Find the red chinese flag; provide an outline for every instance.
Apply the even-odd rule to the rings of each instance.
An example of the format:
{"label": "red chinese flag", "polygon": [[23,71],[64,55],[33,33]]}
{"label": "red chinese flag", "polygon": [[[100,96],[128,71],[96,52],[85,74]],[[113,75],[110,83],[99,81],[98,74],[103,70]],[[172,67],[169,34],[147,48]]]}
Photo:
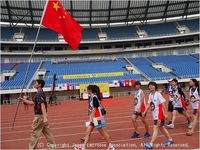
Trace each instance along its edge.
{"label": "red chinese flag", "polygon": [[65,9],[62,5],[59,0],[49,0],[43,17],[42,24],[44,26],[51,29],[52,30],[63,35],[64,38],[67,43],[71,46],[73,50],[76,50],[78,47],[80,43],[82,37],[82,33],[83,27],[78,24]]}

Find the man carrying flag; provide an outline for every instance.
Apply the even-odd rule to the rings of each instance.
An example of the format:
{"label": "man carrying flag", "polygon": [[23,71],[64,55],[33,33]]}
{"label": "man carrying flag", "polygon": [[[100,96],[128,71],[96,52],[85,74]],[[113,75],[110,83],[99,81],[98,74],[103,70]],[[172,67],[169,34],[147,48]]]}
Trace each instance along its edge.
{"label": "man carrying flag", "polygon": [[49,127],[49,124],[47,110],[47,103],[45,94],[43,90],[43,88],[45,85],[45,84],[44,80],[36,80],[35,87],[37,89],[37,93],[34,102],[33,101],[29,101],[25,98],[19,97],[18,100],[23,102],[29,105],[34,105],[34,112],[35,116],[32,125],[32,129],[31,136],[29,144],[29,148],[30,150],[38,148],[37,147],[37,143],[42,132],[46,138],[48,143],[48,147],[51,149],[56,149],[56,144],[52,133]]}
{"label": "man carrying flag", "polygon": [[73,50],[76,50],[78,47],[80,43],[82,36],[81,31],[82,33],[83,27],[78,24],[65,9],[62,5],[59,0],[48,0],[48,2],[45,11],[42,21],[42,25],[62,35],[67,43],[70,45]]}

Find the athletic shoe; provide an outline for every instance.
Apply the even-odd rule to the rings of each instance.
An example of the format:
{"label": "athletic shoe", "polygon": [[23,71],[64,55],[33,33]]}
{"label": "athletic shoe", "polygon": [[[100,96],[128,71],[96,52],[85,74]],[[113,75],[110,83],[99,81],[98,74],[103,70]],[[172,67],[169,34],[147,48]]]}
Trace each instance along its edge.
{"label": "athletic shoe", "polygon": [[131,137],[131,138],[135,138],[139,137],[140,134],[136,132],[134,132],[134,133]]}
{"label": "athletic shoe", "polygon": [[191,115],[190,118],[189,116],[190,120],[188,120],[188,123],[189,125],[192,119]]}
{"label": "athletic shoe", "polygon": [[170,125],[172,122],[171,121],[166,125]]}
{"label": "athletic shoe", "polygon": [[87,150],[85,148],[81,147],[74,147],[74,150]]}
{"label": "athletic shoe", "polygon": [[186,133],[188,136],[191,136],[195,133],[192,131],[190,131]]}
{"label": "athletic shoe", "polygon": [[85,141],[85,137],[84,137],[80,139],[83,143]]}
{"label": "athletic shoe", "polygon": [[170,123],[172,124],[167,125],[168,128],[174,129],[174,124]]}
{"label": "athletic shoe", "polygon": [[188,128],[191,129],[193,125],[193,123],[189,123]]}
{"label": "athletic shoe", "polygon": [[152,149],[152,145],[149,143],[144,143],[144,146],[149,149]]}
{"label": "athletic shoe", "polygon": [[146,132],[144,136],[142,137],[145,138],[149,138],[150,137],[150,133]]}
{"label": "athletic shoe", "polygon": [[174,141],[172,140],[167,140],[164,144],[164,146],[168,146],[174,143]]}

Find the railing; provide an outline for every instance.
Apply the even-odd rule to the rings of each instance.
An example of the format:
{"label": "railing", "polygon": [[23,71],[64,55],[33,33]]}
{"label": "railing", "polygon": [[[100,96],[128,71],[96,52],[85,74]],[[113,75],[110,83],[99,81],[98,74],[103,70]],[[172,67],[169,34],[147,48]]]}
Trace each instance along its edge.
{"label": "railing", "polygon": [[187,78],[198,78],[199,77],[198,73],[197,75],[184,75],[178,76],[182,79]]}
{"label": "railing", "polygon": [[[165,44],[152,46],[144,47],[146,46],[131,48],[133,47],[125,48],[124,51],[131,49],[147,48],[153,48],[167,46],[173,46],[182,45],[178,43],[174,44]],[[28,51],[13,51],[11,52],[1,51],[1,53],[17,53],[15,54],[20,53],[27,53],[28,54],[32,52]],[[200,41],[195,42],[194,40],[193,42],[189,42],[185,43],[185,42],[181,44],[196,44],[194,43],[198,44],[199,42]],[[35,53],[42,54],[42,51],[38,52],[40,51],[36,52],[33,53],[37,54]],[[101,49],[104,50],[106,49]],[[84,54],[84,49],[83,52]]]}

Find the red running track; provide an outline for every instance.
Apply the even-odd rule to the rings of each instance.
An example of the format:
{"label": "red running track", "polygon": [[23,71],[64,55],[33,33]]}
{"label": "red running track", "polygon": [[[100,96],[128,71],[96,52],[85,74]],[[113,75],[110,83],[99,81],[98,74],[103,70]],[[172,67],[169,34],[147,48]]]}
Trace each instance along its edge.
{"label": "red running track", "polygon": [[[53,105],[48,107],[48,111],[50,126],[57,144],[58,149],[73,149],[73,145],[83,144],[80,140],[81,137],[85,136],[86,127],[85,126],[85,122],[89,120],[87,115],[88,101],[81,101],[76,100],[72,101],[62,101],[62,104],[57,106]],[[138,120],[139,130],[141,137],[134,139],[130,138],[133,132],[133,130],[131,118],[133,110],[133,99],[130,95],[126,97],[118,97],[116,98],[103,100],[103,103],[106,108],[107,112],[107,130],[111,137],[112,142],[116,149],[145,149],[142,144],[150,141],[150,138],[146,139],[141,138],[145,132],[144,127],[139,117]],[[34,115],[32,106],[29,109],[29,113],[23,113],[23,105],[20,105],[13,132],[11,129],[13,119],[16,108],[16,105],[6,105],[1,107],[2,108],[1,117],[1,149],[28,149],[28,145],[30,138],[31,130],[31,126]],[[195,149],[199,148],[199,124],[197,127],[194,135],[189,137],[185,134],[188,130],[187,126],[187,122],[184,116],[178,114],[176,121],[174,129],[167,129],[170,133],[175,142],[175,144],[171,147],[163,147],[163,143],[167,141],[166,137],[159,132],[159,136],[156,140],[154,148],[157,149]],[[88,144],[87,149],[107,149],[106,143],[101,137],[97,130],[94,130],[91,138]],[[38,143],[38,149],[44,149],[48,148],[48,145],[43,135],[42,134]],[[152,135],[153,127],[153,121],[151,112],[149,112],[146,118],[150,128],[150,132]],[[192,109],[190,105],[188,108],[188,113],[192,116]],[[166,99],[168,97],[165,95]],[[168,122],[166,119],[166,123]]]}

